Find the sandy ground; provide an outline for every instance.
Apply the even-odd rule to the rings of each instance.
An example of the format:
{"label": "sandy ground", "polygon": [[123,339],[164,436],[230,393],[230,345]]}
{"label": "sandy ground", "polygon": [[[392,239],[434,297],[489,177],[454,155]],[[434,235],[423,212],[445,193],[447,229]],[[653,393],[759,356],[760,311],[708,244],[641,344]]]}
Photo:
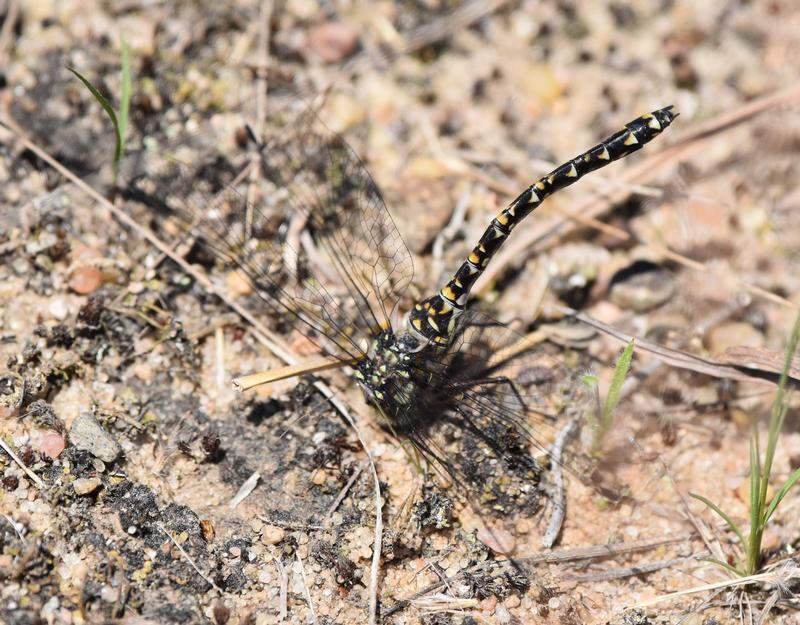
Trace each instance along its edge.
{"label": "sandy ground", "polygon": [[[133,154],[149,136],[168,154],[209,141],[224,156],[211,169],[238,162],[247,126],[267,137],[277,110],[325,98],[318,114],[331,130],[344,134],[379,186],[415,269],[398,305],[404,310],[442,285],[477,241],[492,216],[535,179],[643,113],[672,103],[680,115],[668,131],[640,152],[560,193],[520,225],[478,284],[471,304],[522,334],[531,332],[555,371],[597,375],[603,397],[627,335],[639,342],[613,426],[593,458],[586,414],[595,401],[588,389],[573,387],[565,406],[529,423],[534,435],[518,444],[539,466],[509,473],[456,430],[443,430],[455,466],[471,461],[486,481],[482,497],[440,478],[386,430],[345,369],[318,374],[351,414],[374,461],[382,493],[381,547],[376,590],[379,623],[799,623],[796,566],[791,557],[800,542],[797,491],[788,494],[765,533],[762,566],[769,576],[740,587],[709,556],[733,562],[740,552],[734,535],[689,492],[708,496],[736,520],[747,524],[749,428],[767,419],[800,291],[800,109],[800,12],[793,2],[457,2],[430,0],[411,2],[128,2],[0,0],[0,187],[0,567],[0,621],[7,623],[368,623],[376,516],[374,476],[359,436],[308,375],[237,394],[231,377],[284,365],[271,339],[301,361],[319,357],[319,346],[256,296],[243,278],[185,235],[177,219],[109,194],[108,172],[114,149],[113,130],[98,103],[66,68],[74,67],[119,104],[121,35],[130,47],[132,86],[128,151]],[[797,412],[790,409],[774,469],[776,490],[800,460]],[[263,228],[280,245],[315,237],[313,227],[276,208]],[[27,140],[115,202],[106,205],[67,182]],[[555,305],[570,306],[618,330],[620,336],[566,320]],[[575,414],[582,432],[553,460],[551,442]],[[241,191],[256,205],[271,197],[257,171]],[[566,506],[556,546],[541,547],[553,511]],[[542,371],[528,361],[508,372],[523,386]],[[558,504],[558,468],[563,474],[565,503]],[[200,186],[186,173],[186,198]]]}

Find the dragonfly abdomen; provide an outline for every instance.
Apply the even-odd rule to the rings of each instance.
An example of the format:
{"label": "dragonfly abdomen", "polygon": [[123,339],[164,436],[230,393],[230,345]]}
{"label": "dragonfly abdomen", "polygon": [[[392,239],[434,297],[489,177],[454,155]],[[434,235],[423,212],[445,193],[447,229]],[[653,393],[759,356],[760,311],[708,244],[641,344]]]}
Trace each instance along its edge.
{"label": "dragonfly abdomen", "polygon": [[667,128],[676,116],[669,106],[644,115],[627,124],[624,128],[578,156],[564,163],[530,186],[495,217],[467,258],[457,270],[450,281],[434,296],[417,304],[409,314],[407,326],[410,332],[422,342],[447,346],[454,333],[458,317],[463,313],[471,289],[494,255],[500,248],[516,225],[531,213],[550,195],[574,183],[584,176],[641,148]]}

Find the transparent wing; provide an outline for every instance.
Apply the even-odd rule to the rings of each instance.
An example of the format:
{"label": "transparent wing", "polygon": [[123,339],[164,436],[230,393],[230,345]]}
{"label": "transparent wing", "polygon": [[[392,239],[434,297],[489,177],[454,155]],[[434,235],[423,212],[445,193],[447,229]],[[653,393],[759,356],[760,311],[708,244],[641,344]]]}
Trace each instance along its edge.
{"label": "transparent wing", "polygon": [[277,187],[287,189],[292,206],[297,214],[307,215],[310,228],[354,300],[370,311],[380,327],[388,327],[391,314],[413,276],[413,266],[410,255],[388,211],[378,188],[364,165],[342,137],[328,130],[311,110],[307,110],[281,131],[269,137],[260,151],[264,176]]}
{"label": "transparent wing", "polygon": [[548,457],[594,488],[608,495],[609,485],[595,483],[591,477],[594,462],[582,451],[552,459],[552,449],[561,429],[574,420],[585,423],[587,412],[594,407],[595,396],[582,380],[585,369],[577,361],[568,367],[555,345],[533,342],[494,320],[471,310],[465,314],[455,342],[447,353],[435,359],[421,352],[414,383],[420,388],[414,401],[396,408],[395,420],[398,433],[410,439],[422,453],[483,506],[501,512],[532,506],[538,499],[537,483],[541,469],[535,458]]}
{"label": "transparent wing", "polygon": [[238,266],[266,308],[275,318],[308,336],[335,357],[346,359],[362,356],[371,336],[390,323],[390,316],[413,273],[411,259],[375,185],[361,162],[342,139],[320,127],[313,113],[306,113],[291,124],[280,126],[258,151],[260,174],[259,201],[247,202],[244,194],[250,177],[244,174],[250,156],[242,153],[239,160],[223,154],[213,145],[188,144],[168,150],[144,151],[127,170],[123,190],[124,196],[177,216],[183,228],[200,238],[218,256]]}

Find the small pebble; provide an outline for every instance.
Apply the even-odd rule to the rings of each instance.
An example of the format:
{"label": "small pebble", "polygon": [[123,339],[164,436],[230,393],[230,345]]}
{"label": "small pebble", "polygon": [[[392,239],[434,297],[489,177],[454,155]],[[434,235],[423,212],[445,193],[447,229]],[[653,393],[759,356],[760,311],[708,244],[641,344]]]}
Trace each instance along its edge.
{"label": "small pebble", "polygon": [[66,447],[66,441],[62,435],[53,431],[48,431],[42,437],[39,449],[45,455],[52,459],[56,459]]}
{"label": "small pebble", "polygon": [[117,442],[89,412],[82,412],[74,421],[69,433],[69,440],[72,445],[81,450],[88,451],[93,455],[108,463],[113,462],[122,450]]}
{"label": "small pebble", "polygon": [[612,280],[609,297],[612,302],[622,309],[640,313],[656,308],[670,299],[675,294],[675,284],[673,276],[669,271],[647,262],[637,261],[617,273]]}
{"label": "small pebble", "polygon": [[100,597],[104,602],[109,603],[116,603],[119,598],[120,590],[108,585],[104,585],[100,591]]}
{"label": "small pebble", "polygon": [[753,326],[745,322],[731,322],[724,323],[710,330],[708,334],[707,341],[709,351],[714,354],[721,354],[731,347],[739,347],[744,346],[757,348],[764,346],[765,340],[764,336]]}
{"label": "small pebble", "polygon": [[72,273],[69,282],[69,287],[75,292],[82,295],[86,295],[94,292],[102,285],[102,272],[95,267],[87,266],[82,266],[75,269]]}
{"label": "small pebble", "polygon": [[261,538],[261,542],[266,545],[275,545],[281,542],[285,536],[285,529],[272,525],[267,525],[262,529]]}
{"label": "small pebble", "polygon": [[[52,616],[59,608],[60,604],[60,600],[58,596],[53,596],[48,600],[46,601],[42,607],[41,611],[41,615],[47,619],[46,623],[47,622],[54,622]],[[31,586],[29,585],[27,590],[31,591]],[[39,592],[41,591],[41,587],[39,587]]]}
{"label": "small pebble", "polygon": [[259,518],[255,518],[250,521],[250,525],[251,529],[254,533],[260,533],[265,523]]}
{"label": "small pebble", "polygon": [[358,32],[352,25],[342,22],[327,22],[311,30],[308,37],[308,44],[311,50],[326,63],[337,63],[348,57],[356,50],[358,43]]}
{"label": "small pebble", "polygon": [[324,485],[326,481],[326,475],[324,471],[320,470],[316,470],[312,476],[312,483],[318,486]]}
{"label": "small pebble", "polygon": [[78,478],[73,483],[73,489],[77,495],[86,495],[95,491],[101,484],[100,478],[92,477],[94,478]]}
{"label": "small pebble", "polygon": [[268,568],[264,568],[259,571],[257,579],[259,583],[265,584],[269,584],[272,580],[272,574]]}
{"label": "small pebble", "polygon": [[63,298],[56,297],[49,303],[48,310],[49,314],[55,319],[61,321],[65,320],[69,314],[69,308],[66,302]]}

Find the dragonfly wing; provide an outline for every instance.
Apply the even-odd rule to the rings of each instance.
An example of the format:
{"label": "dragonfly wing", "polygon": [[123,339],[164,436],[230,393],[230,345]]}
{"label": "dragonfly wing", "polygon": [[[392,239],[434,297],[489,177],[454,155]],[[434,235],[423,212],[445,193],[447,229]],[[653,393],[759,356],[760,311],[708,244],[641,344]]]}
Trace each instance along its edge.
{"label": "dragonfly wing", "polygon": [[[150,150],[136,156],[122,188],[125,196],[177,216],[182,228],[201,238],[214,254],[237,266],[260,298],[263,309],[310,338],[334,356],[346,359],[363,356],[367,338],[389,323],[389,314],[410,280],[413,266],[376,186],[355,154],[337,134],[319,131],[310,114],[279,130],[259,149],[260,201],[247,201],[245,197],[249,176],[244,174],[252,155],[240,153],[238,159],[208,142],[206,132],[202,142],[184,138],[170,144],[167,150]],[[287,233],[299,219],[305,233],[293,239]]]}
{"label": "dragonfly wing", "polygon": [[294,119],[280,132],[268,137],[260,151],[263,175],[277,187],[288,189],[294,211],[307,217],[309,229],[318,245],[322,249],[344,288],[366,317],[370,317],[376,329],[388,327],[391,315],[413,276],[411,257],[375,183],[363,163],[342,137],[326,128],[312,110],[306,110]]}

